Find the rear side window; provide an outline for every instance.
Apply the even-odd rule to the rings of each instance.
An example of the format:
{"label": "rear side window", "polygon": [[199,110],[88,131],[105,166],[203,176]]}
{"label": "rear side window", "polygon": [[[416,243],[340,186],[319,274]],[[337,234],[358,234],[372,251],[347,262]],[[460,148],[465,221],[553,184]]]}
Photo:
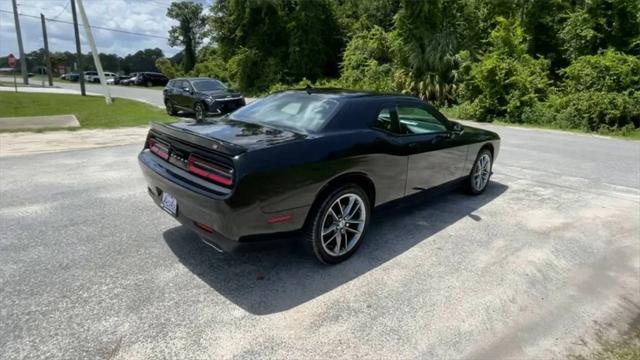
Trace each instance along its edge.
{"label": "rear side window", "polygon": [[396,127],[393,122],[392,116],[392,112],[393,112],[391,108],[385,107],[378,114],[374,123],[374,128],[391,132],[397,132]]}

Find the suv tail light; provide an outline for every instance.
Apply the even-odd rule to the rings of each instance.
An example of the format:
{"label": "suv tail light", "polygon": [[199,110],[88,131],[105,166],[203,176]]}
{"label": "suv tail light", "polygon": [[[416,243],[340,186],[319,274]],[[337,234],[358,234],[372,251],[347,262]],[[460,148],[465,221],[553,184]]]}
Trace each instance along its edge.
{"label": "suv tail light", "polygon": [[199,176],[225,186],[231,186],[233,182],[232,170],[206,160],[192,154],[188,159],[188,171]]}
{"label": "suv tail light", "polygon": [[163,143],[156,140],[155,138],[151,137],[148,141],[148,146],[151,152],[152,152],[158,156],[165,160],[169,160],[169,146]]}

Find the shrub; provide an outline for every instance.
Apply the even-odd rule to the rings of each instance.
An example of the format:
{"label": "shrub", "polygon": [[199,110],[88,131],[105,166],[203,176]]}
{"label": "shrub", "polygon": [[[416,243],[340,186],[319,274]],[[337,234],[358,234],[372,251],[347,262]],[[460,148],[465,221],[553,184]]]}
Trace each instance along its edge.
{"label": "shrub", "polygon": [[229,79],[225,64],[219,57],[208,57],[202,61],[197,63],[196,64],[190,73],[190,75],[195,76],[205,76],[215,78],[227,82]]}
{"label": "shrub", "polygon": [[580,57],[563,71],[564,79],[563,89],[568,93],[584,91],[623,92],[630,90],[640,91],[640,58],[631,55],[627,55],[610,49],[606,51],[596,55]]}
{"label": "shrub", "polygon": [[276,59],[272,58],[267,58],[254,49],[242,48],[229,61],[227,66],[229,78],[235,86],[242,91],[252,94],[264,91],[269,88],[269,84],[277,83],[279,79],[279,65]]}
{"label": "shrub", "polygon": [[535,59],[527,54],[527,43],[522,29],[517,21],[498,18],[498,25],[491,33],[488,40],[491,46],[489,52],[480,57],[479,61],[471,65],[461,94],[464,99],[471,103],[468,107],[474,118],[481,121],[491,121],[497,117],[512,122],[521,122],[524,111],[546,97],[550,83],[547,70],[549,65],[548,61],[544,59]]}
{"label": "shrub", "polygon": [[550,125],[562,128],[577,129],[589,131],[597,131],[603,133],[626,131],[640,126],[640,93],[618,93],[591,91],[584,91],[566,95],[552,95],[546,103],[536,103],[523,113],[523,122]]}
{"label": "shrub", "polygon": [[174,66],[169,59],[163,57],[156,60],[155,65],[159,70],[162,73],[170,79],[182,76],[183,72],[179,69]]}
{"label": "shrub", "polygon": [[392,48],[390,36],[381,27],[375,26],[370,30],[356,33],[346,47],[341,65],[341,81],[344,86],[350,88],[383,91],[391,91],[393,88],[393,71],[391,49]]}

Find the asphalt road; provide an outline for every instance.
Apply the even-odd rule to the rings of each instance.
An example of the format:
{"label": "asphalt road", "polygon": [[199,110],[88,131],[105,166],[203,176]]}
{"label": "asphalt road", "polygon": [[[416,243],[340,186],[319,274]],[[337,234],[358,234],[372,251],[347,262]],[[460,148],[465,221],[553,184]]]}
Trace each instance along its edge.
{"label": "asphalt road", "polygon": [[[131,99],[146,102],[158,106],[164,107],[162,91],[157,89],[149,89],[144,87],[136,86],[109,85],[108,88],[112,96]],[[58,82],[54,81],[54,85],[62,88],[80,91],[80,83]],[[102,94],[103,92],[101,85],[97,84],[90,84],[85,84],[87,92]]]}
{"label": "asphalt road", "polygon": [[552,132],[497,128],[504,141],[491,186],[483,196],[471,197],[458,192],[427,198],[377,213],[365,243],[350,261],[331,267],[324,267],[295,247],[248,254],[221,254],[208,247],[150,202],[135,157],[140,146],[124,146],[0,159],[0,359],[43,358],[331,358],[565,358],[566,354],[588,351],[598,333],[610,334],[623,328],[640,315],[640,143]]}

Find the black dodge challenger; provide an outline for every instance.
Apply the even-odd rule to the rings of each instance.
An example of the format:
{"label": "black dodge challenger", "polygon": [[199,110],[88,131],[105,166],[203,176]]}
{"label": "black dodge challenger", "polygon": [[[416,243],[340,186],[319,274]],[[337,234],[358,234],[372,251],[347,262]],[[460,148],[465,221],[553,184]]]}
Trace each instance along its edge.
{"label": "black dodge challenger", "polygon": [[139,156],[139,162],[148,184],[148,192],[158,205],[184,225],[192,229],[208,244],[221,251],[230,251],[267,244],[303,232],[306,247],[322,263],[337,263],[351,256],[364,240],[374,207],[425,190],[462,180],[472,195],[482,193],[488,184],[494,162],[501,142],[497,134],[450,121],[430,105],[414,97],[329,89],[309,89],[277,93],[251,103],[224,117],[198,123],[180,122],[170,125],[152,124],[146,144]]}

